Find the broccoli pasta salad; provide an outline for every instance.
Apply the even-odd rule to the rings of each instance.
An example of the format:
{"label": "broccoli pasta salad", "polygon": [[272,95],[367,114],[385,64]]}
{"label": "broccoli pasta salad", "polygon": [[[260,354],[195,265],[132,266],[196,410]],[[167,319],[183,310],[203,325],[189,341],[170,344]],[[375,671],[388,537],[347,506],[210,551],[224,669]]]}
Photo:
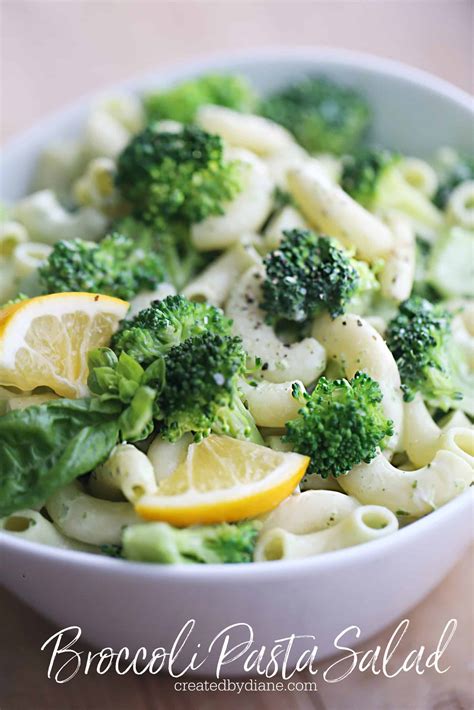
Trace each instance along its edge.
{"label": "broccoli pasta salad", "polygon": [[0,233],[0,533],[59,547],[159,564],[245,563],[309,557],[382,538],[452,500],[472,484],[474,455],[474,157],[441,148],[430,163],[370,142],[371,107],[363,95],[320,76],[306,76],[269,96],[259,96],[243,76],[209,74],[145,96],[112,96],[94,107],[77,139],[48,146],[38,159],[30,195],[2,208]]}

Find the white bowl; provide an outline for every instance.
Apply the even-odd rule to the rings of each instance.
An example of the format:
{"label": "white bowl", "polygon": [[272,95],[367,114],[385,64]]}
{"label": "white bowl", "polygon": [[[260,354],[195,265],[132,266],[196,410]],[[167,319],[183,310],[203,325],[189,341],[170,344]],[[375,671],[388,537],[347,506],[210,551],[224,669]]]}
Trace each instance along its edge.
{"label": "white bowl", "polygon": [[[132,652],[143,645],[150,653],[156,646],[170,650],[181,628],[191,618],[197,623],[173,666],[174,672],[186,668],[194,651],[202,661],[214,636],[231,624],[249,623],[255,641],[246,654],[222,669],[224,677],[244,673],[244,661],[251,649],[274,646],[275,641],[297,633],[315,636],[295,643],[288,665],[294,664],[302,651],[317,644],[319,661],[335,652],[334,641],[339,632],[353,625],[360,627],[360,643],[407,612],[437,585],[468,547],[471,537],[472,494],[468,491],[438,511],[390,536],[375,542],[300,561],[242,565],[171,567],[135,563],[46,547],[3,534],[0,540],[0,579],[6,587],[54,623],[57,628],[80,626],[83,637],[96,647],[129,648]],[[373,105],[375,115],[374,140],[414,155],[429,156],[441,145],[472,151],[472,105],[467,94],[421,71],[382,59],[336,50],[283,50],[279,49],[217,57],[149,75],[113,88],[140,90],[215,69],[243,72],[264,92],[309,72],[320,72],[361,89]],[[2,170],[2,199],[16,199],[26,192],[35,156],[46,143],[61,136],[76,134],[94,97],[89,97],[59,114],[51,117],[11,142],[4,152]],[[198,672],[214,676],[220,639]],[[241,627],[230,630],[230,645],[248,639],[248,630]],[[354,632],[348,636],[356,644]]]}

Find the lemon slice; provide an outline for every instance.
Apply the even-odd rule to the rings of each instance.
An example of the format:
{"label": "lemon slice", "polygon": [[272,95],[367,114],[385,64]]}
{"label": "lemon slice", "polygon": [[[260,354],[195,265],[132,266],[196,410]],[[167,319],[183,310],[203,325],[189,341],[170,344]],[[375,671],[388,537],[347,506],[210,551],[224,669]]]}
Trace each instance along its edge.
{"label": "lemon slice", "polygon": [[102,295],[70,292],[53,294],[29,299],[0,310],[0,384],[17,387],[22,390],[31,390],[40,386],[47,386],[60,395],[67,397],[78,397],[87,394],[87,352],[92,348],[107,345],[119,322],[126,315],[129,304],[122,300]]}
{"label": "lemon slice", "polygon": [[292,492],[302,477],[309,463],[309,458],[295,453],[277,452],[263,446],[223,436],[211,435],[199,443],[190,445],[184,462],[177,467],[170,477],[160,482],[157,493],[141,497],[135,505],[136,512],[145,519],[165,521],[181,527],[201,523],[231,522],[262,514],[274,508]]}

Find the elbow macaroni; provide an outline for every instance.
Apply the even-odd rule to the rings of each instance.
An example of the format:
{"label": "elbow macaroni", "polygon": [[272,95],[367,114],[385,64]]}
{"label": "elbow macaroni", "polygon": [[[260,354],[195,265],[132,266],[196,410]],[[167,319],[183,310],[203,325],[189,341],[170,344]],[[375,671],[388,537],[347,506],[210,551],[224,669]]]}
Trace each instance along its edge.
{"label": "elbow macaroni", "polygon": [[267,155],[295,147],[295,143],[291,134],[281,126],[268,119],[259,116],[241,113],[225,107],[213,105],[206,105],[199,109],[196,118],[198,124],[205,130],[211,133],[220,135],[230,145],[245,149],[259,155]]}
{"label": "elbow macaroni", "polygon": [[93,552],[94,548],[92,546],[78,542],[67,537],[59,532],[53,524],[49,521],[40,513],[34,510],[27,509],[18,511],[0,520],[0,530],[16,536],[27,541],[39,543],[58,548],[71,550]]}
{"label": "elbow macaroni", "polygon": [[289,188],[297,203],[308,220],[317,228],[338,239],[348,248],[355,248],[359,257],[369,262],[373,262],[388,254],[393,245],[393,238],[387,226],[376,217],[362,207],[339,187],[331,182],[321,169],[313,163],[296,170],[290,170],[288,174]]}
{"label": "elbow macaroni", "polygon": [[275,528],[268,530],[259,537],[255,552],[255,561],[263,561],[300,559],[372,541],[393,533],[398,529],[398,522],[396,517],[386,508],[376,505],[365,505],[356,508],[335,525],[327,529],[316,532],[298,535],[281,528]]}
{"label": "elbow macaroni", "polygon": [[404,158],[399,163],[398,168],[406,182],[427,197],[432,198],[435,193],[438,186],[438,179],[435,171],[427,162],[417,158],[410,157]]}
{"label": "elbow macaroni", "polygon": [[474,229],[474,181],[470,180],[462,183],[454,189],[450,196],[447,207],[448,215],[452,221],[467,229]]}
{"label": "elbow macaroni", "polygon": [[190,444],[194,441],[191,433],[184,435],[175,442],[170,442],[160,436],[156,436],[149,448],[147,455],[152,464],[157,483],[170,476],[179,465],[185,461]]}
{"label": "elbow macaroni", "polygon": [[241,149],[232,149],[227,152],[228,159],[241,161],[244,181],[244,187],[231,202],[227,204],[223,215],[212,216],[191,227],[191,237],[196,249],[203,251],[228,248],[237,242],[245,235],[256,232],[262,227],[271,210],[274,184],[270,177],[268,169],[262,160],[248,151]]}
{"label": "elbow macaroni", "polygon": [[399,302],[406,300],[411,295],[415,274],[415,263],[416,259],[415,236],[412,225],[403,216],[396,213],[388,214],[386,220],[394,237],[394,245],[386,257],[380,278],[381,292],[384,297]]}
{"label": "elbow macaroni", "polygon": [[[440,441],[440,447],[432,461],[423,467],[412,471],[401,470],[392,465],[382,453],[368,464],[360,464],[347,474],[339,478],[339,483],[345,492],[355,497],[364,504],[374,504],[384,505],[395,513],[412,517],[420,517],[429,513],[448,502],[465,490],[473,481],[473,469],[472,458],[474,450],[473,437],[464,431],[458,435],[455,430],[451,430],[444,441]],[[450,448],[461,449],[463,456],[453,452]]]}
{"label": "elbow macaroni", "polygon": [[46,508],[52,520],[63,534],[75,540],[93,545],[120,544],[123,527],[137,523],[140,519],[129,502],[114,502],[93,497],[84,492],[79,482],[72,482],[52,495],[46,503]]}
{"label": "elbow macaroni", "polygon": [[394,422],[394,434],[388,443],[386,448],[397,450],[399,446],[403,422],[403,409],[400,376],[394,358],[380,334],[361,317],[351,314],[345,314],[333,320],[328,316],[323,316],[315,321],[312,333],[326,350],[328,360],[332,359],[340,363],[349,379],[359,370],[364,371],[379,383],[383,396],[382,404],[386,417]]}
{"label": "elbow macaroni", "polygon": [[226,311],[227,315],[233,319],[234,333],[242,338],[244,348],[251,359],[260,358],[266,367],[262,372],[263,378],[277,384],[299,379],[306,385],[314,381],[325,370],[326,360],[324,349],[315,338],[311,337],[292,344],[286,344],[279,340],[273,328],[265,322],[265,316],[259,305],[261,298],[261,284],[263,273],[261,267],[253,267],[244,274],[228,301]]}
{"label": "elbow macaroni", "polygon": [[31,239],[51,244],[64,239],[74,239],[79,238],[89,240],[97,239],[104,231],[108,220],[97,210],[90,208],[83,208],[74,213],[67,212],[58,201],[54,193],[50,190],[44,190],[33,194],[18,202],[15,208],[15,217],[26,229]]}
{"label": "elbow macaroni", "polygon": [[251,266],[261,263],[261,258],[253,245],[244,241],[239,242],[218,257],[184,288],[183,295],[192,301],[207,302],[220,307],[225,304],[232,289],[239,276]]}
{"label": "elbow macaroni", "polygon": [[93,495],[110,500],[119,500],[125,498],[134,504],[142,495],[155,493],[157,488],[153,466],[149,458],[135,446],[127,444],[118,444],[111,453],[108,459],[93,472],[89,480],[89,490]]}
{"label": "elbow macaroni", "polygon": [[268,530],[279,528],[294,534],[302,535],[317,532],[331,527],[337,524],[345,517],[350,514],[360,505],[357,500],[343,493],[329,490],[311,490],[291,496],[285,500],[265,518],[260,534],[262,537]]}
{"label": "elbow macaroni", "polygon": [[[292,397],[292,387],[295,382],[284,382],[280,383],[261,381],[252,386],[243,381],[241,388],[248,408],[258,426],[273,428],[284,428],[287,421],[296,417],[302,404]],[[302,386],[302,382],[296,381],[296,383]]]}

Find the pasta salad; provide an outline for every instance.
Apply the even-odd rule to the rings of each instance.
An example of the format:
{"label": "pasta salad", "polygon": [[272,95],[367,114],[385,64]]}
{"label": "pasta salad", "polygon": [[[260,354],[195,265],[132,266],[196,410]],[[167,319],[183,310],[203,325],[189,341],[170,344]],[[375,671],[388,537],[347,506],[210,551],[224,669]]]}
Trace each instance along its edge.
{"label": "pasta salad", "polygon": [[430,162],[370,143],[372,109],[363,95],[321,76],[307,76],[267,96],[260,96],[243,76],[205,75],[164,90],[105,98],[93,108],[78,138],[47,146],[38,159],[30,195],[0,209],[0,533],[53,546],[158,564],[243,563],[305,558],[381,538],[444,505],[473,484],[474,459],[474,158],[442,147]]}

